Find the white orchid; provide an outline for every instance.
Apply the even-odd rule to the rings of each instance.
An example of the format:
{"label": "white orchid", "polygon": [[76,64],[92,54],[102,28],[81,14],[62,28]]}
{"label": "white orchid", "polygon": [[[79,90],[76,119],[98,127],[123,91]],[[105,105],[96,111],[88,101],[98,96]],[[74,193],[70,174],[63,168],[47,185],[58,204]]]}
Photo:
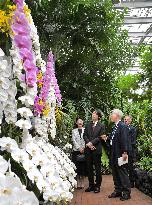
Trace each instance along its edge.
{"label": "white orchid", "polygon": [[8,112],[4,111],[5,117],[5,121],[9,124],[13,123],[14,124],[15,124],[17,120],[17,116],[16,112],[6,113]]}
{"label": "white orchid", "polygon": [[34,105],[34,103],[33,99],[29,96],[28,95],[24,95],[24,96],[19,97],[19,99],[23,104],[28,105]]}
{"label": "white orchid", "polygon": [[29,160],[29,156],[26,152],[25,150],[17,148],[18,149],[13,150],[11,153],[12,158],[19,163],[25,161],[25,162]]}
{"label": "white orchid", "polygon": [[5,55],[2,49],[0,47],[0,57],[3,57]]}
{"label": "white orchid", "polygon": [[17,92],[17,89],[15,83],[14,84],[11,80],[9,88],[7,92],[8,92],[9,96],[13,97],[16,96]]}
{"label": "white orchid", "polygon": [[10,84],[10,80],[9,79],[2,76],[0,78],[0,85],[2,88],[3,89],[7,90],[9,88]]}
{"label": "white orchid", "polygon": [[37,156],[35,155],[39,156],[40,154],[40,149],[37,144],[36,144],[31,141],[30,143],[26,145],[25,150],[32,156]]}
{"label": "white orchid", "polygon": [[19,179],[12,176],[10,176],[0,175],[0,196],[7,196],[12,194],[14,188],[17,188],[22,189],[22,185],[20,180]]}
{"label": "white orchid", "polygon": [[1,155],[0,157],[0,173],[5,174],[8,169],[8,163]]}
{"label": "white orchid", "polygon": [[21,119],[19,120],[14,124],[19,127],[21,128],[19,129],[30,129],[32,126],[30,120],[27,120]]}
{"label": "white orchid", "polygon": [[39,202],[34,193],[26,190],[16,189],[14,189],[13,192],[12,196],[11,205],[15,205],[19,204],[24,205],[39,205]]}
{"label": "white orchid", "polygon": [[42,166],[47,164],[48,162],[49,164],[49,161],[47,157],[47,156],[42,153],[41,152],[39,156],[35,155],[32,157],[32,162],[36,165],[38,166],[39,164],[42,168]]}
{"label": "white orchid", "polygon": [[30,160],[23,161],[22,164],[25,170],[28,172],[34,167],[33,162],[29,159]]}
{"label": "white orchid", "polygon": [[43,176],[40,172],[36,166],[34,167],[33,165],[32,169],[27,172],[27,175],[29,178],[33,183],[36,182],[37,184],[38,180],[44,179],[43,178]]}
{"label": "white orchid", "polygon": [[8,95],[7,91],[1,88],[0,89],[0,101],[2,102],[6,102],[8,99]]}
{"label": "white orchid", "polygon": [[18,146],[15,140],[7,137],[3,137],[1,138],[0,139],[0,146],[2,151],[4,150],[8,150],[6,151],[10,152],[17,149],[18,147]]}
{"label": "white orchid", "polygon": [[2,59],[0,62],[0,72],[4,73],[7,69],[8,64],[7,61],[7,60]]}
{"label": "white orchid", "polygon": [[[49,176],[50,177],[54,175],[55,171],[54,166],[52,166],[49,164],[51,163],[47,164],[43,166],[42,166],[40,170],[42,174],[45,178]],[[52,164],[53,164],[53,163],[52,162]]]}
{"label": "white orchid", "polygon": [[23,187],[19,178],[13,176],[9,176],[1,175],[0,178],[0,201],[2,205],[6,205],[9,204],[14,205],[18,204],[27,205],[37,205],[39,204],[38,200],[34,194],[33,192],[30,192],[24,189],[23,188]]}
{"label": "white orchid", "polygon": [[23,117],[28,118],[33,116],[33,115],[32,111],[28,108],[24,107],[20,108],[16,111]]}

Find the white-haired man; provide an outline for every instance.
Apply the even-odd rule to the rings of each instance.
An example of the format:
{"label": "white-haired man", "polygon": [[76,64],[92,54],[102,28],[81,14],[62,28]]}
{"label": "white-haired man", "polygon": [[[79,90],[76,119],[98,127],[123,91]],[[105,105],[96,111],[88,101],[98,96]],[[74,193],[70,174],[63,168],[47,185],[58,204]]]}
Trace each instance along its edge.
{"label": "white-haired man", "polygon": [[129,132],[128,128],[121,120],[123,116],[123,115],[122,111],[118,109],[114,109],[111,114],[110,117],[111,121],[115,123],[115,125],[110,136],[109,136],[111,151],[111,163],[113,179],[115,188],[113,193],[110,196],[109,194],[109,198],[113,198],[120,197],[120,200],[124,201],[130,199],[131,190],[130,183],[127,170],[127,165],[125,164],[121,165],[118,165],[118,158],[122,157],[123,161],[126,161],[128,157],[128,147],[129,147],[128,143],[128,138]]}

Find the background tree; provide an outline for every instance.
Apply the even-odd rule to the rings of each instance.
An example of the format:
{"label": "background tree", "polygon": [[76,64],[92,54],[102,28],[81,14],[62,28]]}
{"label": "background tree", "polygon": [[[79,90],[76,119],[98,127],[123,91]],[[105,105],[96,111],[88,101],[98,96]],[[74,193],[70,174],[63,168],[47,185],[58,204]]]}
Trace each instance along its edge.
{"label": "background tree", "polygon": [[86,119],[88,118],[88,114],[90,109],[95,107],[99,107],[106,113],[115,106],[115,102],[114,98],[115,94],[114,82],[119,71],[124,70],[130,65],[135,54],[133,47],[130,45],[126,31],[121,31],[121,26],[123,22],[124,14],[114,9],[110,0],[103,1],[95,0],[77,1],[73,0],[63,1],[57,0],[58,1],[49,0],[51,1],[41,0],[41,4],[36,1],[29,1],[29,4],[32,11],[35,23],[40,26],[38,28],[43,52],[46,53],[51,48],[56,56],[56,71],[63,97],[65,101],[69,100],[73,101],[79,113],[85,114]]}

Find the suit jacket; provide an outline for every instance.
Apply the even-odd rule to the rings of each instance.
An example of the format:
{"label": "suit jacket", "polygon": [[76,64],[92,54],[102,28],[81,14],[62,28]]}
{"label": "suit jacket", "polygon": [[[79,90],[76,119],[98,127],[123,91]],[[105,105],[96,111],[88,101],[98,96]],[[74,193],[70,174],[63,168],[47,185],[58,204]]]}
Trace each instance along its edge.
{"label": "suit jacket", "polygon": [[137,135],[136,128],[130,125],[128,126],[129,132],[129,155],[135,159],[136,159],[136,150],[137,152],[136,147],[136,137]]}
{"label": "suit jacket", "polygon": [[90,122],[86,125],[84,132],[83,139],[84,137],[85,144],[89,143],[90,142],[95,146],[96,150],[92,151],[91,151],[87,146],[85,150],[86,154],[88,153],[101,154],[102,152],[102,145],[101,141],[102,141],[100,138],[101,135],[105,134],[105,126],[99,122],[97,124],[94,128],[93,130],[93,124],[94,123]]}
{"label": "suit jacket", "polygon": [[117,128],[113,136],[113,138],[111,148],[111,164],[114,165],[118,165],[118,158],[121,157],[124,152],[127,152],[128,154],[129,144],[128,138],[129,136],[129,130],[127,126],[128,125],[126,125],[121,121],[120,121],[117,126]]}
{"label": "suit jacket", "polygon": [[75,129],[73,129],[72,132],[72,137],[73,147],[73,151],[79,151],[80,148],[85,148],[85,142],[83,138],[84,130],[84,128],[82,128],[82,130],[81,137],[78,130],[78,128]]}

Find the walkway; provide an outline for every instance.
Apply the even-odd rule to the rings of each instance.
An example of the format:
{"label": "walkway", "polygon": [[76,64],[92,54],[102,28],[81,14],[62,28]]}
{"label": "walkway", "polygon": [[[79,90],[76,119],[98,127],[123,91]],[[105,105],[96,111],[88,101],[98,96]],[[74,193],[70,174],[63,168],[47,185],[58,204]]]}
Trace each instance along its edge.
{"label": "walkway", "polygon": [[[79,190],[75,191],[73,200],[72,201],[70,205],[152,205],[152,198],[149,197],[144,194],[138,190],[134,188],[133,190],[132,188],[132,199],[129,200],[124,202],[120,201],[119,198],[115,199],[110,199],[106,197],[113,191],[113,186],[112,177],[110,176],[103,176],[102,190],[99,194],[89,193],[85,193],[84,190]],[[86,182],[86,188],[87,186],[87,180]]]}

